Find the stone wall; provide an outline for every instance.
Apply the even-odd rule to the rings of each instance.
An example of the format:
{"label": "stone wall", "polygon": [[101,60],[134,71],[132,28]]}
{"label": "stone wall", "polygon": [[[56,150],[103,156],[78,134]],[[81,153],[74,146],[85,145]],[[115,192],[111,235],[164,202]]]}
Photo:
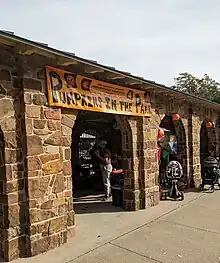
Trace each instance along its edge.
{"label": "stone wall", "polygon": [[0,256],[7,260],[11,260],[20,256],[24,256],[26,253],[26,228],[27,224],[26,217],[26,208],[25,185],[26,181],[25,174],[25,134],[23,131],[23,113],[22,92],[18,86],[17,69],[16,59],[11,48],[4,48],[0,47],[0,129],[2,130],[1,139],[1,144],[0,159],[1,164],[0,177]]}
{"label": "stone wall", "polygon": [[54,109],[47,107],[47,103],[45,86],[44,67],[48,61],[43,58],[39,59],[18,56],[13,49],[4,47],[0,49],[0,126],[3,132],[4,140],[4,148],[1,152],[4,159],[0,172],[0,225],[1,229],[0,256],[7,260],[11,260],[19,257],[35,255],[65,243],[68,237],[74,235],[75,229],[75,223],[72,199],[71,158],[71,153],[70,149],[72,129],[75,117],[65,112],[61,113],[61,109]]}
{"label": "stone wall", "polygon": [[[35,255],[61,245],[66,242],[68,238],[74,235],[75,229],[75,217],[72,199],[72,177],[71,156],[72,132],[78,111],[48,107],[47,100],[45,69],[46,65],[57,67],[56,58],[50,58],[34,54],[30,56],[18,55],[14,49],[5,46],[0,48],[0,158],[0,255],[9,261],[18,257]],[[191,182],[197,186],[200,182],[200,130],[202,121],[215,116],[213,112],[207,113],[201,108],[194,108],[189,102],[171,99],[166,95],[160,94],[154,91],[151,95],[151,108],[152,114],[151,118],[116,116],[122,135],[122,148],[123,166],[125,174],[124,207],[128,210],[144,209],[159,203],[159,190],[156,179],[158,175],[157,148],[157,131],[161,120],[165,114],[179,113],[181,119],[182,127],[185,133],[185,142],[181,147],[185,148],[183,156],[183,163],[188,178],[188,173]],[[70,66],[63,69],[74,71]]]}
{"label": "stone wall", "polygon": [[[35,255],[46,251],[62,244],[66,242],[68,236],[73,236],[75,229],[74,214],[72,201],[71,154],[70,150],[72,129],[75,118],[74,114],[69,115],[59,109],[53,109],[46,106],[46,101],[45,92],[41,80],[35,79],[24,79],[26,83],[24,88],[25,108],[25,120],[27,135],[27,156],[28,178],[28,193],[30,220],[30,241],[31,255]],[[38,90],[28,88],[34,83],[38,86]]]}
{"label": "stone wall", "polygon": [[[207,120],[211,120],[215,122],[218,120],[218,113],[210,109],[205,108],[195,104],[192,105],[191,103],[185,100],[172,99],[168,96],[152,93],[151,95],[153,100],[152,103],[152,107],[154,110],[154,117],[159,127],[160,122],[163,118],[165,113],[169,115],[174,113],[178,113],[181,119],[182,125],[181,129],[184,129],[185,137],[185,143],[181,142],[182,153],[184,173],[186,178],[188,178],[189,186],[194,187],[198,187],[201,182],[201,175],[200,152],[200,139],[204,141],[204,138],[200,138],[200,132],[203,121]],[[209,147],[216,144],[217,149],[219,144],[217,140],[218,136],[218,122],[216,126],[212,131],[212,136],[209,135],[208,142]],[[218,149],[215,151],[218,152]]]}

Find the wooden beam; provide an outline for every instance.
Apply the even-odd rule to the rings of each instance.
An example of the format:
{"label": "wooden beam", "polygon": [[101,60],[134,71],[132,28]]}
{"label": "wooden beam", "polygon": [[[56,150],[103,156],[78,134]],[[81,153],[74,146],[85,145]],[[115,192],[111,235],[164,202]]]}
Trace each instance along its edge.
{"label": "wooden beam", "polygon": [[31,47],[27,45],[21,44],[17,44],[16,47],[16,52],[21,55],[32,55],[33,53],[37,53],[40,51],[35,47]]}
{"label": "wooden beam", "polygon": [[114,77],[109,77],[109,79],[114,80],[126,79],[125,78],[127,77],[121,76],[112,76]]}
{"label": "wooden beam", "polygon": [[4,38],[0,38],[0,44],[3,44],[8,46],[12,46],[12,47],[16,45],[15,43],[11,41]]}
{"label": "wooden beam", "polygon": [[15,48],[17,53],[21,55],[26,55],[28,56],[34,54],[38,54],[43,56],[48,57],[55,59],[56,59],[56,55],[53,54],[49,52],[33,47],[26,45],[21,44],[17,44]]}
{"label": "wooden beam", "polygon": [[157,89],[154,87],[145,87],[147,88],[143,88],[147,91],[151,91],[156,92]]}
{"label": "wooden beam", "polygon": [[155,88],[155,92],[159,94],[163,94],[161,93],[165,94],[164,93],[169,96],[169,92],[168,94],[167,90],[162,90],[158,88],[159,89]]}
{"label": "wooden beam", "polygon": [[155,91],[158,89],[154,86],[151,86],[146,84],[142,84],[142,86],[143,90],[150,91],[156,92]]}
{"label": "wooden beam", "polygon": [[172,97],[173,98],[174,97],[176,99],[186,99],[186,97],[182,94],[175,93],[171,91],[169,92],[166,91],[168,96]]}
{"label": "wooden beam", "polygon": [[91,74],[100,73],[104,72],[104,69],[101,69],[96,67],[90,66],[86,66],[85,69],[86,73]]}
{"label": "wooden beam", "polygon": [[57,59],[57,64],[63,66],[67,66],[74,65],[78,64],[78,62],[72,59],[65,58],[59,57]]}
{"label": "wooden beam", "polygon": [[138,81],[130,79],[126,79],[126,84],[133,86],[136,85],[141,85],[144,84],[140,81]]}
{"label": "wooden beam", "polygon": [[123,76],[110,72],[104,70],[102,73],[103,78],[107,79],[106,80],[106,81],[111,80],[119,80],[124,79],[127,77]]}
{"label": "wooden beam", "polygon": [[[126,79],[126,77],[117,73],[109,72],[105,70],[102,72],[102,77],[106,79],[106,81],[109,81],[113,80],[111,81]],[[113,69],[114,71],[114,68],[108,67],[109,69]]]}

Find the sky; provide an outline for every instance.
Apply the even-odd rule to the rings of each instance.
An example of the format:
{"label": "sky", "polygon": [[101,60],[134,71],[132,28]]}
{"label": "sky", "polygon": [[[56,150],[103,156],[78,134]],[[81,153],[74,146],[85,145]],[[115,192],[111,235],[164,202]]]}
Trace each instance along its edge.
{"label": "sky", "polygon": [[173,84],[173,80],[180,72],[188,72],[199,77],[208,74],[216,80],[220,81],[220,4],[220,0],[91,0],[18,0],[0,0],[0,29],[12,31],[17,35],[35,41],[46,43],[50,46],[65,51],[72,52],[81,57],[95,60],[101,63],[157,82],[169,86]]}

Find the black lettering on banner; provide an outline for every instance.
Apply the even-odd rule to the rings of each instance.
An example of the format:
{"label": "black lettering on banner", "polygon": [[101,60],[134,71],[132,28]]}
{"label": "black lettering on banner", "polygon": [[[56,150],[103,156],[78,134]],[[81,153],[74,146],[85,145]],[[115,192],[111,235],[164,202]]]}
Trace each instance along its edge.
{"label": "black lettering on banner", "polygon": [[140,111],[141,114],[145,114],[145,108],[143,104],[141,104]]}
{"label": "black lettering on banner", "polygon": [[106,109],[110,109],[109,110],[111,109],[110,103],[111,99],[107,97],[105,98],[106,104]]}
{"label": "black lettering on banner", "polygon": [[80,94],[75,92],[74,94],[75,100],[75,104],[78,105],[78,101],[82,100],[81,99],[81,98]]}
{"label": "black lettering on banner", "polygon": [[117,110],[117,101],[112,99],[111,102],[112,100],[112,110],[118,111]]}
{"label": "black lettering on banner", "polygon": [[49,74],[51,86],[53,102],[58,103],[59,103],[59,98],[58,96],[59,92],[62,88],[62,81],[59,75],[55,72],[51,71]]}
{"label": "black lettering on banner", "polygon": [[99,97],[98,98],[99,107],[102,108],[102,99],[103,98]]}
{"label": "black lettering on banner", "polygon": [[149,109],[148,111],[149,107],[148,105],[143,106],[145,107],[145,113],[149,113]]}
{"label": "black lettering on banner", "polygon": [[130,102],[124,102],[124,111],[127,112],[132,112],[132,103]]}
{"label": "black lettering on banner", "polygon": [[73,104],[75,104],[73,96],[73,93],[72,92],[68,92],[67,95],[67,103],[68,105]]}
{"label": "black lettering on banner", "polygon": [[92,101],[92,97],[91,96],[87,96],[89,102],[88,103],[88,107],[93,107]]}
{"label": "black lettering on banner", "polygon": [[61,92],[60,95],[60,99],[63,104],[66,104],[66,93],[65,92]]}
{"label": "black lettering on banner", "polygon": [[120,106],[120,110],[123,111],[124,102],[123,101],[119,101]]}
{"label": "black lettering on banner", "polygon": [[124,104],[125,108],[124,106],[126,112],[130,111],[129,110],[129,104],[130,103],[126,102]]}
{"label": "black lettering on banner", "polygon": [[98,98],[96,97],[92,97],[94,107],[98,107],[97,108],[99,107],[98,101]]}
{"label": "black lettering on banner", "polygon": [[140,112],[139,111],[139,107],[141,106],[141,99],[139,94],[137,94],[135,95],[135,99],[136,103],[135,101],[136,105],[136,113]]}
{"label": "black lettering on banner", "polygon": [[82,98],[81,105],[84,106],[88,106],[88,105],[86,101],[86,96],[83,94],[81,94],[81,100]]}
{"label": "black lettering on banner", "polygon": [[149,113],[151,112],[151,108],[150,105],[146,105],[145,108],[146,108],[146,112]]}

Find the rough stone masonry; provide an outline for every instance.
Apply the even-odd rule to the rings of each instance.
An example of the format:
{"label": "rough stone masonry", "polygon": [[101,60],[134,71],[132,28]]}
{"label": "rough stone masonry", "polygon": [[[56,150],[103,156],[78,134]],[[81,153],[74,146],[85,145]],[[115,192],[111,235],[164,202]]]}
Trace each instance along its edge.
{"label": "rough stone masonry", "polygon": [[[36,53],[30,54],[19,54],[14,46],[0,44],[0,130],[1,151],[0,162],[0,256],[9,261],[19,257],[32,256],[47,251],[63,244],[75,233],[74,207],[72,196],[72,180],[71,155],[72,131],[78,111],[48,107],[47,96],[45,72],[45,66],[49,65],[74,72],[78,70],[82,74],[86,75],[83,67],[77,69],[70,66],[61,66],[57,64],[57,58]],[[182,134],[181,152],[186,175],[193,180],[196,186],[200,184],[200,131],[202,122],[206,119],[218,120],[218,113],[215,109],[202,107],[189,101],[176,98],[174,103],[173,99],[168,93],[166,96],[151,90],[151,108],[152,118],[116,116],[122,135],[123,167],[125,171],[124,209],[132,210],[144,209],[159,203],[159,190],[156,179],[158,174],[157,149],[157,132],[159,125],[165,114],[179,113],[181,117],[181,130],[175,122],[177,133]],[[215,146],[219,153],[219,144],[217,139]],[[219,127],[216,125],[216,134],[219,135]]]}

